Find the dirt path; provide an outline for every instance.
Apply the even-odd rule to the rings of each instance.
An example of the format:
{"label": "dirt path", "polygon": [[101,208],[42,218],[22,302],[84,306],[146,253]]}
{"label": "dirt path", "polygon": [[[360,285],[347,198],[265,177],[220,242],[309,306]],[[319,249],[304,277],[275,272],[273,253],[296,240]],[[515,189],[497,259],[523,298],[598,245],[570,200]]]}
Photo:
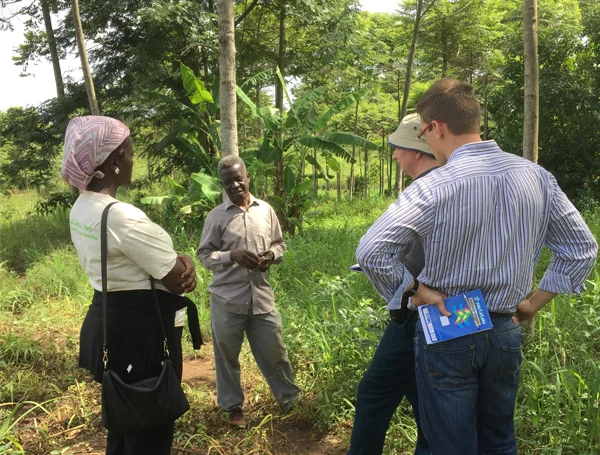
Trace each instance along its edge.
{"label": "dirt path", "polygon": [[[312,428],[311,424],[292,414],[288,417],[274,418],[266,424],[265,435],[270,446],[268,450],[273,455],[293,455],[297,454],[314,455],[341,455],[346,453],[346,449],[342,445],[340,440],[321,433]],[[216,378],[212,353],[201,359],[185,360],[183,368],[183,382],[195,386],[205,386],[212,390],[216,390]],[[246,410],[249,417],[249,429],[251,430],[253,425],[259,425],[261,420],[260,410],[256,410],[249,406]],[[245,384],[246,396],[253,388],[251,384]]]}
{"label": "dirt path", "polygon": [[[181,430],[170,455],[204,455],[208,453],[215,455],[344,455],[347,449],[344,441],[316,429],[312,424],[311,409],[301,408],[306,405],[301,402],[299,408],[284,416],[279,416],[279,409],[272,398],[270,392],[248,350],[243,350],[239,360],[242,365],[242,385],[246,398],[244,411],[249,424],[247,429],[235,429],[228,426],[226,416],[216,407],[216,379],[213,354],[210,348],[204,351],[201,358],[185,359],[183,369],[183,382],[197,399],[189,413],[182,418]],[[22,421],[25,430],[21,433],[26,453],[34,455],[53,453],[68,455],[103,455],[105,451],[106,437],[101,425],[99,396],[100,388],[90,383],[86,397],[80,397],[84,401],[94,401],[92,411],[95,416],[92,422],[85,423],[66,430],[62,429],[64,422],[55,426],[57,417],[48,418],[50,427],[45,436],[36,430],[38,423],[34,417]],[[68,393],[63,399],[69,400]]]}

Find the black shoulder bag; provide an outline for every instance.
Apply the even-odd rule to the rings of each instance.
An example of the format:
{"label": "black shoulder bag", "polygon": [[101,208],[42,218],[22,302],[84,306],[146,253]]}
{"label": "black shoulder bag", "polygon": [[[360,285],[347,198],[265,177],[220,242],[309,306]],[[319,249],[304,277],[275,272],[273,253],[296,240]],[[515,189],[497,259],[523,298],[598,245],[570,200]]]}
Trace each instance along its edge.
{"label": "black shoulder bag", "polygon": [[147,430],[172,423],[189,409],[189,404],[170,361],[166,338],[158,300],[155,289],[154,280],[150,278],[159,323],[162,331],[163,355],[160,374],[132,384],[125,384],[115,372],[107,368],[108,362],[107,335],[107,309],[108,305],[107,286],[107,220],[109,209],[115,203],[111,203],[104,209],[101,220],[101,262],[102,284],[103,326],[103,356],[104,370],[102,382],[102,419],[104,427],[111,431],[122,434],[142,430]]}

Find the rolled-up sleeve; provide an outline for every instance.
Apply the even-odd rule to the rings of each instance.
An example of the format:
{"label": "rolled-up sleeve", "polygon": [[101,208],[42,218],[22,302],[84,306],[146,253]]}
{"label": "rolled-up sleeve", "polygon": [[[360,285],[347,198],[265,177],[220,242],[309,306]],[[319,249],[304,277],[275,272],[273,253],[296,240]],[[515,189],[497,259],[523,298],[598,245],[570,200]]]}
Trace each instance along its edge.
{"label": "rolled-up sleeve", "polygon": [[281,228],[280,223],[276,214],[272,208],[270,208],[271,226],[271,244],[269,250],[274,253],[274,258],[273,263],[278,264],[282,261],[286,248],[283,237]]}
{"label": "rolled-up sleeve", "polygon": [[570,294],[579,293],[585,290],[585,282],[593,267],[598,253],[598,243],[581,215],[558,186],[556,181],[552,176],[553,196],[550,211],[550,220],[545,240],[545,244],[552,253],[552,260],[538,287],[543,290],[560,294],[565,293]]}
{"label": "rolled-up sleeve", "polygon": [[390,206],[384,214],[376,221],[362,238],[359,243],[356,254],[357,259],[363,271],[386,302],[390,302],[396,292],[403,292],[407,290],[413,281],[413,277],[402,263],[404,256],[403,252],[419,237],[424,237],[430,230],[435,214],[433,197],[428,187],[420,182],[415,182],[401,194],[396,202]]}
{"label": "rolled-up sleeve", "polygon": [[215,266],[225,264],[231,264],[232,262],[230,255],[230,251],[221,251],[221,232],[213,212],[210,212],[205,221],[199,246],[196,252],[196,256],[200,263],[206,268],[213,271]]}

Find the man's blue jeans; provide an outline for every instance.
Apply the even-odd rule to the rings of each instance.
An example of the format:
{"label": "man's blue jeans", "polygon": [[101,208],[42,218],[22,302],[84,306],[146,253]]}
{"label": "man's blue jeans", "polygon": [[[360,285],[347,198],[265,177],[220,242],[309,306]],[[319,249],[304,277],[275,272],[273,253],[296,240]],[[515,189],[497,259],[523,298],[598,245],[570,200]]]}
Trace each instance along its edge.
{"label": "man's blue jeans", "polygon": [[422,328],[418,327],[415,339],[415,361],[422,428],[434,455],[513,455],[517,453],[513,421],[521,361],[521,329],[513,323],[510,317],[491,318],[494,326],[491,330],[431,345],[426,345]]}
{"label": "man's blue jeans", "polygon": [[378,455],[382,453],[385,438],[392,416],[405,395],[413,407],[418,430],[418,438],[415,455],[430,455],[429,447],[419,427],[419,411],[414,364],[414,335],[416,320],[416,312],[412,312],[404,323],[391,321],[387,327],[369,367],[358,387],[354,424],[352,434],[351,444],[348,455]]}

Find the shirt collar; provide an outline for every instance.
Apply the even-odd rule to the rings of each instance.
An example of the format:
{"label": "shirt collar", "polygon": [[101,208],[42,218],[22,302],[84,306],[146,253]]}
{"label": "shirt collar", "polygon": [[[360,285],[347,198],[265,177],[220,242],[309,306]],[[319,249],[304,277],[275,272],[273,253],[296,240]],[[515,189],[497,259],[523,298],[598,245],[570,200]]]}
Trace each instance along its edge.
{"label": "shirt collar", "polygon": [[[233,203],[226,195],[225,197],[224,204],[224,208],[226,212],[230,207],[239,207]],[[259,203],[258,199],[257,199],[250,193],[249,207],[254,205],[258,205]]]}
{"label": "shirt collar", "polygon": [[425,171],[416,177],[414,180],[417,180],[425,176],[431,172],[432,171],[440,167],[441,166],[435,166]]}
{"label": "shirt collar", "polygon": [[484,141],[469,143],[461,146],[453,151],[447,162],[447,164],[462,156],[477,153],[487,153],[501,150],[494,140],[488,140]]}

